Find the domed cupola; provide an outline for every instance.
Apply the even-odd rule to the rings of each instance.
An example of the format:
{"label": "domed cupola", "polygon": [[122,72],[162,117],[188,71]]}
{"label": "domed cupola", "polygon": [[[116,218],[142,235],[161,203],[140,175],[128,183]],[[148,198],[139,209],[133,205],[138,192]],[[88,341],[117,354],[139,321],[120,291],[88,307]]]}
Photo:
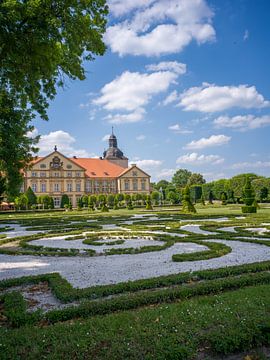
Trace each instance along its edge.
{"label": "domed cupola", "polygon": [[113,132],[113,127],[112,129],[112,133],[109,138],[109,147],[103,154],[103,158],[119,165],[125,168],[128,167],[128,158],[125,157],[123,153],[118,147],[117,143],[117,139]]}

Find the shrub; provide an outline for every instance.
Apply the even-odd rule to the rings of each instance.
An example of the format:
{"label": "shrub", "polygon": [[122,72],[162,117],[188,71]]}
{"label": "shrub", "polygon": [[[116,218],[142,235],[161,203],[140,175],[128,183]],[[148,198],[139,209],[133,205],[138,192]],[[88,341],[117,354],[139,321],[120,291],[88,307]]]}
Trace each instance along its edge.
{"label": "shrub", "polygon": [[147,195],[146,200],[146,210],[153,210],[151,199],[150,195]]}
{"label": "shrub", "polygon": [[221,204],[223,205],[227,205],[227,196],[225,192],[222,192],[221,197]]}
{"label": "shrub", "polygon": [[185,212],[192,213],[196,213],[196,210],[190,199],[190,190],[188,186],[187,186],[183,189],[182,194],[182,211]]}
{"label": "shrub", "polygon": [[254,206],[244,206],[240,209],[242,209],[242,213],[255,213],[257,212],[257,208]]}
{"label": "shrub", "polygon": [[245,185],[243,189],[243,195],[242,197],[244,202],[246,206],[243,206],[242,208],[242,212],[245,213],[256,213],[257,211],[257,207],[255,206],[253,206],[254,200],[255,202],[255,197],[253,187],[252,188],[250,177],[247,176]]}

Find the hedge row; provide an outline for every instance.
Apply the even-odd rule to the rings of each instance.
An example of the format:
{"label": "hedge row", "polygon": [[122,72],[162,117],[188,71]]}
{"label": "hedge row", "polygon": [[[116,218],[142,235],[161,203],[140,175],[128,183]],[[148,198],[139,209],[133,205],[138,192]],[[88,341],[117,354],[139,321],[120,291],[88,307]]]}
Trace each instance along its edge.
{"label": "hedge row", "polygon": [[270,272],[262,272],[253,274],[246,274],[235,277],[231,277],[220,279],[209,280],[204,282],[182,286],[177,286],[172,288],[168,288],[147,292],[140,292],[135,294],[121,295],[117,297],[109,299],[97,301],[86,301],[77,306],[74,306],[59,310],[52,310],[42,315],[40,311],[29,314],[25,312],[26,307],[25,300],[17,293],[11,293],[4,296],[4,307],[5,315],[12,326],[17,327],[38,322],[40,320],[44,320],[51,324],[61,321],[65,321],[81,317],[85,318],[97,315],[103,315],[118,311],[122,311],[134,309],[144,306],[163,303],[173,302],[177,300],[184,300],[203,295],[211,295],[230,290],[234,290],[248,286],[264,284],[270,284]]}

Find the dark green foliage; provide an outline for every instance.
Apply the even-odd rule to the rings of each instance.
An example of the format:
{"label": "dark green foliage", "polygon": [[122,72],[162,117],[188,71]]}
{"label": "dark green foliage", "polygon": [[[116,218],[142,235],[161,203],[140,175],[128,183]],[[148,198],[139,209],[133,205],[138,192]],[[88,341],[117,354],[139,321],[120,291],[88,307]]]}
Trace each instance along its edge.
{"label": "dark green foliage", "polygon": [[188,181],[190,177],[192,174],[191,172],[185,169],[180,169],[176,171],[172,178],[172,184],[179,188],[185,187],[188,183]]}
{"label": "dark green foliage", "polygon": [[113,208],[114,210],[118,210],[119,209],[119,205],[117,196],[115,196],[114,200],[114,204]]}
{"label": "dark green foliage", "polygon": [[247,206],[242,206],[242,213],[256,213],[257,211],[257,207],[255,206],[249,206],[245,205]]}
{"label": "dark green foliage", "polygon": [[150,195],[147,195],[146,200],[146,208],[145,206],[146,210],[153,210],[151,199]]}
{"label": "dark green foliage", "polygon": [[190,199],[190,190],[188,186],[187,186],[183,189],[182,194],[182,211],[188,213],[196,213],[196,210]]}
{"label": "dark green foliage", "polygon": [[192,202],[196,203],[200,198],[201,200],[202,194],[202,186],[200,185],[193,185],[191,186],[190,187],[190,196],[192,200]]}
{"label": "dark green foliage", "polygon": [[159,200],[160,195],[158,191],[153,191],[151,194],[151,198],[154,202],[156,206],[157,204],[158,206]]}
{"label": "dark green foliage", "polygon": [[212,190],[210,190],[208,200],[209,200],[209,204],[213,204],[214,196]]}
{"label": "dark green foliage", "polygon": [[243,193],[242,197],[244,202],[246,206],[243,206],[242,208],[242,212],[245,213],[256,213],[257,211],[257,207],[253,206],[254,200],[255,200],[255,196],[253,188],[251,184],[251,181],[249,176],[247,176],[245,185],[243,189]]}
{"label": "dark green foliage", "polygon": [[0,173],[0,202],[3,200],[3,196],[6,189],[6,181],[5,177],[3,177]]}
{"label": "dark green foliage", "polygon": [[264,188],[263,186],[260,190],[260,193],[259,198],[260,196],[260,201],[262,202],[268,198],[268,194],[269,192],[268,188],[264,186]]}
{"label": "dark green foliage", "polygon": [[195,185],[204,184],[206,182],[202,175],[198,173],[192,173],[188,180],[188,181],[187,185],[192,186],[190,185]]}
{"label": "dark green foliage", "polygon": [[104,0],[86,0],[81,2],[73,1],[64,2],[42,1],[35,2],[27,1],[13,1],[3,0],[0,5],[1,20],[0,24],[1,50],[0,66],[1,72],[1,87],[18,96],[20,101],[20,107],[27,108],[27,104],[31,104],[31,110],[37,111],[43,118],[47,119],[46,110],[49,101],[55,97],[57,86],[64,86],[64,77],[83,80],[85,76],[83,65],[84,60],[93,60],[95,55],[102,55],[105,51],[105,46],[102,40],[102,36],[105,31],[107,11]]}
{"label": "dark green foliage", "polygon": [[37,198],[31,187],[28,187],[28,188],[25,194],[28,200],[28,206],[31,207],[33,205],[37,204]]}
{"label": "dark green foliage", "polygon": [[67,194],[63,194],[61,198],[61,202],[60,207],[62,208],[66,208],[64,207],[69,206],[70,202],[69,198]]}
{"label": "dark green foliage", "polygon": [[227,205],[227,194],[224,192],[222,192],[221,197],[221,201],[222,205]]}
{"label": "dark green foliage", "polygon": [[[0,169],[1,173],[5,174],[6,182],[6,193],[9,199],[12,199],[19,194],[19,192],[22,182],[22,171],[29,163],[32,159],[32,154],[37,152],[37,148],[35,146],[39,138],[37,137],[32,138],[26,135],[35,128],[29,124],[33,118],[32,114],[26,109],[22,110],[17,98],[14,94],[8,94],[7,91],[1,88],[1,78],[0,83]],[[0,68],[0,74],[3,69],[4,68]],[[1,30],[1,21],[0,23],[0,32]],[[3,56],[3,47],[1,53]]]}
{"label": "dark green foliage", "polygon": [[113,208],[114,204],[115,196],[116,195],[111,194],[107,195],[107,203],[110,208]]}

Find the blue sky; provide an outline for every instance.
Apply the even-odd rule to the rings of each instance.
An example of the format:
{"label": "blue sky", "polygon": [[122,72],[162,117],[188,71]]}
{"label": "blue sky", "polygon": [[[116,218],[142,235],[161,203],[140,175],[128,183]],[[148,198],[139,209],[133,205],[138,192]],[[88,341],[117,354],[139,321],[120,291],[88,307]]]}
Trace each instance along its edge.
{"label": "blue sky", "polygon": [[207,180],[226,178],[238,173],[249,172],[270,176],[270,154],[269,149],[270,105],[269,81],[270,77],[269,54],[270,25],[269,21],[270,1],[264,0],[109,0],[111,10],[107,32],[104,38],[108,49],[104,56],[85,64],[88,78],[84,81],[67,81],[65,89],[60,89],[48,112],[50,121],[35,120],[34,125],[41,136],[40,149],[43,155],[52,151],[55,144],[61,152],[69,156],[101,156],[107,146],[106,135],[110,134],[112,125],[118,138],[119,146],[130,159],[152,175],[152,180],[170,179],[176,169],[183,168],[202,173]]}

